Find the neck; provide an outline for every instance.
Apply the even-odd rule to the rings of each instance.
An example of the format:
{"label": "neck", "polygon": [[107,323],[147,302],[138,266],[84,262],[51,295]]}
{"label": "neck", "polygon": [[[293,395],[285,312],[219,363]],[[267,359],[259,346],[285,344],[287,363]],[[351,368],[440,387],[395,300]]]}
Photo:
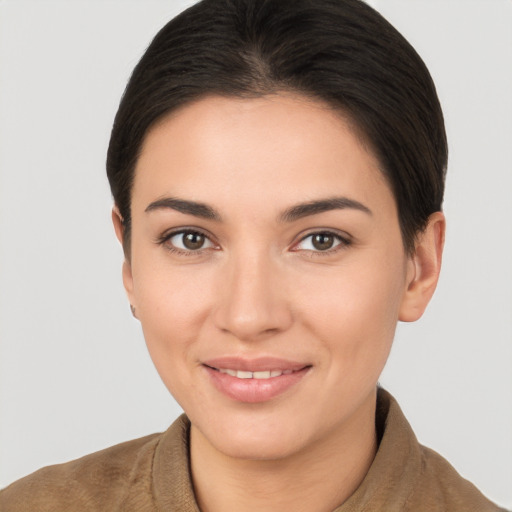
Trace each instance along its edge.
{"label": "neck", "polygon": [[193,482],[198,503],[202,512],[217,512],[229,510],[259,511],[264,510],[269,512],[287,510],[324,512],[330,512],[345,501],[353,494],[364,478],[375,456],[377,448],[377,439],[375,429],[375,411],[376,393],[374,392],[350,421],[332,431],[330,435],[287,457],[269,460],[249,460],[232,457],[219,452],[193,425],[191,429],[191,462]]}

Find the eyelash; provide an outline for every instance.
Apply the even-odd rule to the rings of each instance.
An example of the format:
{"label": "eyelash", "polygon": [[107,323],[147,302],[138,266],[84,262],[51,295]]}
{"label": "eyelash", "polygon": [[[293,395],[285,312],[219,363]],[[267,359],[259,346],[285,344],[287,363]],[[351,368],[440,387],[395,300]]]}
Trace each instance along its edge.
{"label": "eyelash", "polygon": [[177,247],[171,244],[166,243],[174,237],[178,235],[189,234],[203,236],[207,240],[215,247],[216,245],[207,234],[197,229],[188,228],[183,228],[181,229],[164,233],[156,241],[156,243],[165,247],[166,250],[172,253],[182,256],[196,256],[201,254],[207,250],[211,249],[213,247],[208,247],[195,250],[184,250]]}
{"label": "eyelash", "polygon": [[[196,229],[181,229],[165,233],[156,240],[157,244],[164,246],[166,250],[177,255],[190,256],[199,255],[213,247],[208,247],[195,250],[184,250],[168,244],[169,240],[178,235],[189,234],[203,236],[207,240],[216,248],[216,245],[206,233]],[[299,245],[309,238],[318,235],[332,236],[338,242],[335,246],[324,251],[320,250],[306,250],[311,257],[331,255],[350,246],[353,241],[347,236],[343,236],[335,232],[327,230],[320,230],[309,233],[301,238],[294,246],[295,247]],[[295,252],[299,252],[301,249],[290,249]]]}
{"label": "eyelash", "polygon": [[[339,233],[328,230],[320,230],[318,231],[311,232],[306,235],[302,237],[298,243],[294,245],[294,247],[299,245],[309,238],[319,235],[329,236],[334,238],[337,243],[334,247],[324,250],[305,250],[310,257],[314,257],[331,256],[336,253],[347,248],[352,244],[352,240],[346,235],[344,236]],[[298,252],[301,249],[291,249]]]}

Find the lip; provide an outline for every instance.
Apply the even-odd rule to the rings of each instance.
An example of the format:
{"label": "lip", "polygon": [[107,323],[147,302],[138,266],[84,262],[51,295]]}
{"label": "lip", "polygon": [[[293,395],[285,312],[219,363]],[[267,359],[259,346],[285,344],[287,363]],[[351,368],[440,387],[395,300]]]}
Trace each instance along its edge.
{"label": "lip", "polygon": [[[216,389],[228,397],[236,401],[248,403],[256,403],[268,401],[280,395],[296,385],[304,378],[311,368],[310,364],[273,357],[264,357],[253,359],[247,359],[236,357],[223,357],[204,361],[202,365]],[[269,371],[285,371],[288,373],[266,379],[258,379],[254,378],[244,379],[220,372],[219,369],[230,369],[248,372]]]}
{"label": "lip", "polygon": [[307,366],[311,366],[310,364],[301,362],[288,360],[274,357],[261,357],[252,359],[237,357],[222,357],[203,361],[203,364],[216,369],[225,368],[251,372],[269,370],[286,370],[297,371]]}

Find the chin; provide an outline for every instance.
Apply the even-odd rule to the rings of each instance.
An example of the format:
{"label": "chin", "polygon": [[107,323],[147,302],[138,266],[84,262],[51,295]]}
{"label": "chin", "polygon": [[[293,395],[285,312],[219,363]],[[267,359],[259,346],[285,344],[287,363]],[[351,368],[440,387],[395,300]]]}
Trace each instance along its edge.
{"label": "chin", "polygon": [[295,441],[289,437],[276,433],[272,436],[267,436],[263,437],[242,435],[234,436],[230,439],[222,439],[214,445],[216,449],[225,455],[232,458],[247,460],[276,460],[285,459],[298,452],[302,447],[303,443]]}
{"label": "chin", "polygon": [[255,460],[274,460],[286,458],[304,449],[308,443],[308,437],[304,430],[304,424],[299,428],[300,422],[291,420],[289,416],[286,420],[272,415],[264,415],[257,418],[253,415],[246,416],[234,415],[229,420],[217,418],[215,421],[205,422],[205,425],[195,424],[202,435],[216,450],[229,457],[240,459]]}

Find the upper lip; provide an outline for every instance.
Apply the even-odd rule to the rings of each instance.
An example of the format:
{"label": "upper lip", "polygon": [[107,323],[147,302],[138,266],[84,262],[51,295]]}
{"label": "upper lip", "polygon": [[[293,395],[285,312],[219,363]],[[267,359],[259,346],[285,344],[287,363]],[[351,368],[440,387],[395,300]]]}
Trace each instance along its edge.
{"label": "upper lip", "polygon": [[253,372],[269,370],[288,370],[297,371],[312,365],[305,363],[274,357],[245,358],[234,356],[228,356],[204,360],[201,364],[217,369],[229,369]]}

